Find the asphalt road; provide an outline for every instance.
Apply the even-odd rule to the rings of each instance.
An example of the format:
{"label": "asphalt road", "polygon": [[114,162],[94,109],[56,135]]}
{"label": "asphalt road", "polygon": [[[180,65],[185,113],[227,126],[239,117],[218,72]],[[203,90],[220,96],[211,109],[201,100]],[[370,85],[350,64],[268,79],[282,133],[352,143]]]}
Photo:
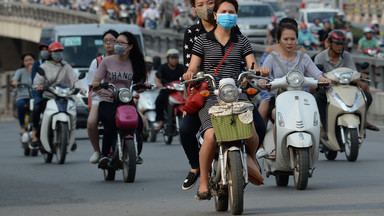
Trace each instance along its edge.
{"label": "asphalt road", "polygon": [[[138,166],[135,183],[123,183],[121,171],[116,174],[116,182],[104,182],[102,173],[96,166],[87,162],[92,152],[85,130],[78,130],[78,148],[76,152],[68,154],[65,165],[57,165],[54,157],[53,164],[45,164],[41,155],[37,157],[24,157],[18,138],[18,129],[16,121],[0,122],[0,163],[1,167],[0,182],[0,216],[7,216],[38,216],[53,215],[57,216],[66,215],[84,216],[119,215],[144,215],[148,216],[157,215],[177,216],[182,215],[231,215],[229,211],[225,213],[215,212],[213,200],[209,201],[195,201],[194,196],[198,186],[188,191],[182,191],[181,186],[189,168],[180,143],[175,143],[169,146],[164,144],[160,134],[156,143],[145,143],[142,155],[145,163]],[[384,153],[383,132],[368,132],[368,136],[360,151],[359,157],[356,162],[347,162],[344,155],[339,155],[336,161],[328,161],[321,155],[315,169],[313,177],[309,181],[307,190],[301,191],[295,190],[292,176],[288,187],[276,187],[274,178],[266,178],[264,186],[247,185],[245,195],[244,215],[357,215],[384,215]]]}

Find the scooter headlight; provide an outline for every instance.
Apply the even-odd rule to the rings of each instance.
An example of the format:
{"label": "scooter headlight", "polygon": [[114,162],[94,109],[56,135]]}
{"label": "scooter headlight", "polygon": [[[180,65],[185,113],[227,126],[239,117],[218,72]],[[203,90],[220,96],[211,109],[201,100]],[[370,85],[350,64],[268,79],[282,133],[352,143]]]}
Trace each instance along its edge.
{"label": "scooter headlight", "polygon": [[57,96],[62,97],[68,97],[70,94],[70,88],[64,88],[56,87],[55,90],[55,92],[54,92]]}
{"label": "scooter headlight", "polygon": [[351,82],[353,71],[344,72],[336,71],[332,73],[338,78],[338,82],[342,84],[347,84]]}
{"label": "scooter headlight", "polygon": [[129,89],[123,88],[119,90],[119,100],[124,103],[127,103],[131,101],[133,97],[131,91],[130,93]]}
{"label": "scooter headlight", "polygon": [[304,77],[302,73],[298,71],[292,71],[290,72],[289,72],[287,76],[287,80],[288,84],[292,87],[298,87],[302,85],[304,81],[305,78]]}
{"label": "scooter headlight", "polygon": [[236,101],[239,95],[239,91],[237,87],[231,84],[224,84],[224,85],[220,87],[219,96],[219,98],[223,101],[227,103]]}

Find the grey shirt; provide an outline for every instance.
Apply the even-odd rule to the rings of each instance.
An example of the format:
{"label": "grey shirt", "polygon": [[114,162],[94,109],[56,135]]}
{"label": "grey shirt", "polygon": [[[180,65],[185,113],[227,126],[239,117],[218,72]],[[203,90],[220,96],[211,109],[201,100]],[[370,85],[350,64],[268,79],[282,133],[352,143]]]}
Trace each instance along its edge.
{"label": "grey shirt", "polygon": [[17,90],[16,101],[22,99],[29,99],[30,97],[29,88],[30,90],[31,84],[31,74],[25,69],[27,68],[22,68],[18,69],[12,79],[12,81],[15,80],[19,82],[19,84],[23,84],[27,86],[28,86],[28,88],[24,87],[18,87]]}
{"label": "grey shirt", "polygon": [[330,59],[329,55],[329,51],[330,49],[329,48],[325,50],[316,55],[315,59],[314,60],[315,64],[320,64],[324,66],[324,71],[327,72],[339,67],[347,67],[351,69],[356,70],[356,68],[354,62],[350,53],[346,51],[345,50],[341,56],[340,56],[336,65],[334,65]]}

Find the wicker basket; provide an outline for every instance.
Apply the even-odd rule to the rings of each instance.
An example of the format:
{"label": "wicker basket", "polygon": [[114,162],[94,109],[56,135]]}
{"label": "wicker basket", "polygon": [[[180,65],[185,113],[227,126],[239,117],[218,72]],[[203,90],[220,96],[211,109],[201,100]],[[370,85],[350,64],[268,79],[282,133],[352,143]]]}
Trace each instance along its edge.
{"label": "wicker basket", "polygon": [[222,142],[239,140],[251,138],[253,134],[252,126],[253,122],[249,123],[250,124],[245,124],[240,121],[238,115],[234,114],[235,115],[220,116],[218,117],[211,115],[211,119],[215,134],[217,142]]}

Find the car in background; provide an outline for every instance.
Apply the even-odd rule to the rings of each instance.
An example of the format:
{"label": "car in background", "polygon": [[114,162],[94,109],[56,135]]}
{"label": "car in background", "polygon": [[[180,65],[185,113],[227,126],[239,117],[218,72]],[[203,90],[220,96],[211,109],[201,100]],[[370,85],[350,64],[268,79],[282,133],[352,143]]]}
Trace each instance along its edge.
{"label": "car in background", "polygon": [[307,28],[311,30],[314,25],[314,20],[318,17],[321,21],[325,19],[329,19],[335,15],[339,10],[338,9],[330,8],[314,8],[310,7],[312,8],[308,8],[300,9],[299,12],[299,18],[298,16],[299,25],[299,27],[301,23],[303,23],[307,24]]}
{"label": "car in background", "polygon": [[266,44],[266,30],[267,26],[270,22],[272,16],[276,16],[272,8],[269,4],[261,2],[249,1],[239,1],[238,18],[237,23],[243,35],[247,37],[251,42],[255,43]]}
{"label": "car in background", "polygon": [[[61,25],[44,27],[42,30],[40,41],[51,40],[60,42],[64,47],[64,56],[63,60],[67,62],[71,65],[75,72],[79,74],[86,73],[86,77],[80,81],[83,89],[86,90],[87,96],[89,88],[87,81],[87,74],[92,60],[105,52],[103,46],[102,36],[107,30],[112,29],[120,33],[124,31],[130,31],[136,38],[144,56],[145,54],[144,39],[141,30],[137,25],[121,24],[78,24],[74,25]],[[88,107],[88,97],[79,94],[74,97],[77,113],[77,128],[87,128],[87,120],[89,112]]]}
{"label": "car in background", "polygon": [[276,17],[277,17],[277,20],[281,20],[282,18],[287,17],[287,13],[290,11],[286,10],[283,10],[280,4],[277,0],[266,0],[262,1],[270,5],[274,12]]}

